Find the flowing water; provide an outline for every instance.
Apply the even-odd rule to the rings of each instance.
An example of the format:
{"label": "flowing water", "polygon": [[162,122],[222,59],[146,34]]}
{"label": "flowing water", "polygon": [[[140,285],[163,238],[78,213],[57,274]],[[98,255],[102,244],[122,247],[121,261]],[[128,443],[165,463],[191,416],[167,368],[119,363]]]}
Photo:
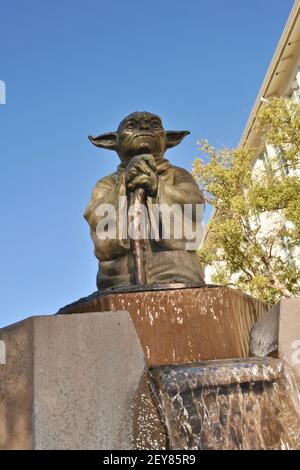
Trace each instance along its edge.
{"label": "flowing water", "polygon": [[151,385],[154,397],[159,407],[169,435],[169,448],[174,449],[213,449],[217,450],[250,449],[300,449],[300,417],[299,394],[290,372],[280,360],[271,358],[252,358],[248,359],[213,361],[209,361],[190,364],[157,367],[151,369]]}

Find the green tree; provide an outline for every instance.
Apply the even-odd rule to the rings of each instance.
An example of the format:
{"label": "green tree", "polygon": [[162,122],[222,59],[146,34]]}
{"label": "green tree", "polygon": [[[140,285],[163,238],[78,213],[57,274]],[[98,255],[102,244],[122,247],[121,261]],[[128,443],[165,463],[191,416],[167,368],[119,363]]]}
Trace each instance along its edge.
{"label": "green tree", "polygon": [[[238,148],[217,150],[205,141],[200,141],[203,158],[197,158],[194,163],[193,173],[205,194],[206,200],[214,209],[208,225],[207,235],[199,253],[202,264],[214,267],[213,282],[224,285],[232,285],[262,300],[275,303],[282,297],[288,297],[300,295],[300,148],[300,105],[282,98],[275,98],[270,102],[262,106],[257,116],[256,129],[264,143],[260,148]],[[259,164],[254,165],[258,155],[266,156],[265,145],[273,150],[273,155],[259,160]]]}

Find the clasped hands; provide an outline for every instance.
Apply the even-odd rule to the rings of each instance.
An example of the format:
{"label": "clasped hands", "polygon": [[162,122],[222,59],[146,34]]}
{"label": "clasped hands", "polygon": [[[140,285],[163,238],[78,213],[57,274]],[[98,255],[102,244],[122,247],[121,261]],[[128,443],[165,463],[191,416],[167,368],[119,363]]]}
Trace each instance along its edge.
{"label": "clasped hands", "polygon": [[129,162],[126,168],[126,183],[127,189],[131,192],[138,188],[142,188],[145,190],[146,194],[152,197],[155,197],[157,193],[158,183],[158,177],[156,173],[156,164],[153,155],[149,154],[143,154],[132,158]]}

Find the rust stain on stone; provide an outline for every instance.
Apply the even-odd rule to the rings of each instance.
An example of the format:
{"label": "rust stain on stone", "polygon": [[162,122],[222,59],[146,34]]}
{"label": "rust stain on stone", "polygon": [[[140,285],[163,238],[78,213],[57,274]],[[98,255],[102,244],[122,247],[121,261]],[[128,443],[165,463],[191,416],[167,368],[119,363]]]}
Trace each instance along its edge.
{"label": "rust stain on stone", "polygon": [[95,297],[85,302],[80,302],[64,309],[64,313],[80,313],[96,311],[127,310],[130,314],[142,344],[148,365],[159,365],[238,357],[241,358],[249,356],[249,337],[251,328],[267,309],[267,305],[250,297],[237,290],[224,287],[204,287],[200,288],[175,289],[156,291],[149,291],[116,293]]}

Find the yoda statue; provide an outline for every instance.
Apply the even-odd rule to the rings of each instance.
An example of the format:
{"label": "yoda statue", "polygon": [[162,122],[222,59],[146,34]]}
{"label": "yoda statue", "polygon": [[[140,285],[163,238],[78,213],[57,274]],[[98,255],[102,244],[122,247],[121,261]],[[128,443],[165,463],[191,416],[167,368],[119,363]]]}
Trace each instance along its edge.
{"label": "yoda statue", "polygon": [[[97,137],[88,136],[90,140],[96,147],[117,151],[121,162],[114,173],[99,180],[96,184],[84,215],[90,226],[95,255],[99,261],[99,268],[97,276],[97,286],[99,290],[140,284],[147,286],[178,283],[188,285],[204,285],[204,276],[196,251],[201,241],[204,200],[203,195],[191,174],[183,169],[172,165],[164,156],[166,150],[179,144],[189,131],[166,131],[159,116],[146,112],[135,112],[123,119],[116,132],[105,133]],[[138,237],[131,236],[128,228],[130,224],[138,228]],[[141,205],[136,211],[137,203]],[[130,211],[133,206],[135,210]]]}

